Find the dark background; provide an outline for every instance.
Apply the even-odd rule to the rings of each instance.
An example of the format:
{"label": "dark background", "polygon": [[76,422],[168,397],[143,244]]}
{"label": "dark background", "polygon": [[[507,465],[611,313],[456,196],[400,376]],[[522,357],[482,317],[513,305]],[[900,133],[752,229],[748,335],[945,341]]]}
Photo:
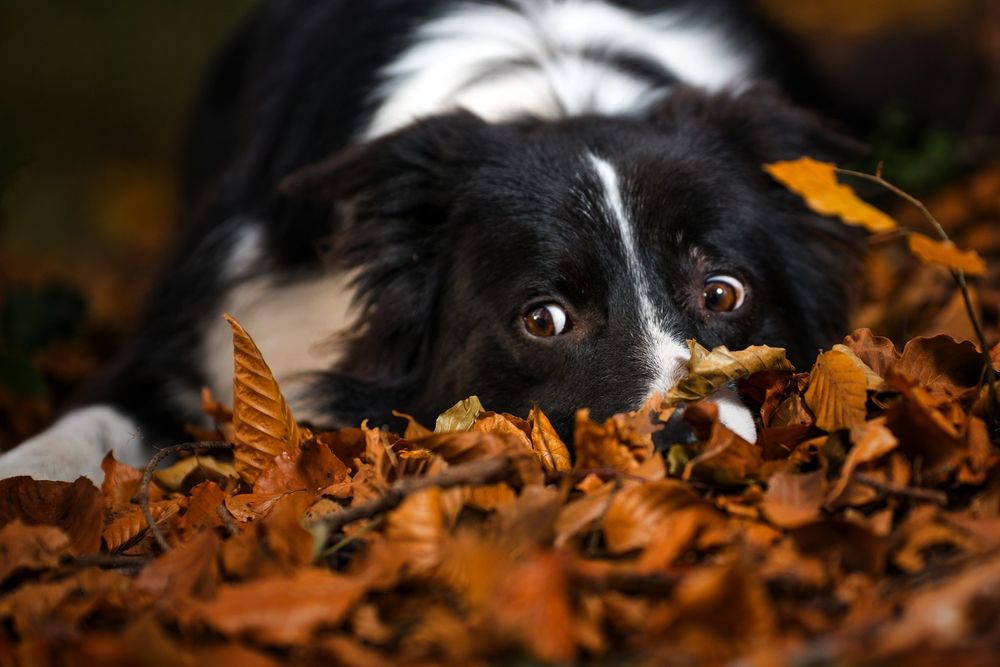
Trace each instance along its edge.
{"label": "dark background", "polygon": [[[5,0],[0,7],[0,450],[41,428],[75,387],[113,354],[169,241],[175,214],[175,167],[186,118],[200,74],[216,44],[254,2],[250,0],[89,0]],[[972,182],[1000,152],[1000,2],[972,0],[756,0],[787,40],[788,60],[802,65],[795,85],[801,97],[847,123],[887,160],[887,174],[922,197]],[[899,286],[898,271],[883,261],[881,276],[865,288],[867,303],[860,316],[899,338],[928,328],[909,315],[888,317],[882,304]]]}

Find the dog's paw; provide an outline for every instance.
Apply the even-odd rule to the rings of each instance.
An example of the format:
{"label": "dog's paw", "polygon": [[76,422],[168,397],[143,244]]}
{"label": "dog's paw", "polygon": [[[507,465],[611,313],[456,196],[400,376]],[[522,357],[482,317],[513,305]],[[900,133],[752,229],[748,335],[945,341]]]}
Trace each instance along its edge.
{"label": "dog's paw", "polygon": [[134,422],[110,407],[96,406],[70,412],[46,431],[26,441],[0,457],[0,478],[25,475],[38,479],[72,481],[83,475],[99,485],[103,479],[102,460],[108,452],[113,452],[118,461],[136,466],[146,465],[144,449],[137,435],[137,427]]}

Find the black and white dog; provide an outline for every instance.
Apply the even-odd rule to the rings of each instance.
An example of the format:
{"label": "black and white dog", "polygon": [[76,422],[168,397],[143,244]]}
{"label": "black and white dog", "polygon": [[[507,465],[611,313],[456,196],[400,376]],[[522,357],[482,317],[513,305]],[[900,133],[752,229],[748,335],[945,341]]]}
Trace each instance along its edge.
{"label": "black and white dog", "polygon": [[[390,422],[393,408],[427,419],[473,392],[491,409],[524,414],[537,401],[564,435],[571,431],[574,410],[587,405],[597,418],[638,407],[651,392],[667,389],[685,370],[687,338],[739,348],[756,342],[784,346],[801,366],[843,330],[858,253],[858,238],[835,222],[812,215],[762,171],[761,163],[808,154],[829,158],[844,145],[812,117],[758,86],[765,64],[764,45],[738,0],[273,0],[260,6],[231,37],[211,67],[194,119],[183,181],[184,232],[150,296],[131,344],[81,403],[48,430],[0,458],[0,474],[69,479],[81,474],[100,479],[99,462],[109,449],[122,461],[143,465],[154,445],[181,441],[185,422],[200,422],[199,389],[207,385],[221,402],[231,401],[230,332],[220,313],[231,312],[256,339],[300,418],[325,426]],[[748,439],[755,439],[754,421],[732,392],[717,398],[724,422]]]}

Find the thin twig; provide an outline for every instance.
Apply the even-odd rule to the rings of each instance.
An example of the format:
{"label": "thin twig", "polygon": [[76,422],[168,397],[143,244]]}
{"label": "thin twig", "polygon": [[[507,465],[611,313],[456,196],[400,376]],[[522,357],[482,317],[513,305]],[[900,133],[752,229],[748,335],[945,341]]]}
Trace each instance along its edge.
{"label": "thin twig", "polygon": [[[997,421],[995,412],[997,403],[996,374],[989,351],[989,347],[981,324],[972,304],[965,275],[962,270],[950,270],[952,277],[959,287],[967,314],[973,326],[985,363],[988,394],[987,416],[991,431],[995,436],[1000,425]],[[935,229],[943,241],[953,243],[944,228],[925,205],[917,199],[881,177],[881,162],[875,175],[848,169],[836,168],[836,172],[843,175],[855,177],[877,184],[902,198],[920,210],[923,215]]]}
{"label": "thin twig", "polygon": [[881,481],[861,473],[856,472],[851,476],[855,481],[887,494],[933,502],[943,506],[947,504],[947,495],[943,492],[935,490],[915,487],[901,487],[885,483]]}
{"label": "thin twig", "polygon": [[447,488],[464,485],[473,485],[493,483],[506,477],[512,470],[513,459],[505,456],[483,459],[455,465],[436,475],[424,477],[406,477],[396,482],[382,495],[362,504],[337,513],[326,515],[315,520],[314,524],[321,524],[329,528],[331,536],[338,534],[343,527],[358,520],[370,518],[394,509],[409,495],[432,487]]}
{"label": "thin twig", "polygon": [[137,500],[150,531],[162,551],[166,552],[170,550],[169,545],[153,516],[149,506],[149,488],[154,472],[163,459],[173,454],[190,451],[213,450],[232,450],[233,444],[224,442],[199,442],[197,443],[185,443],[161,449],[152,457],[146,467],[141,481]]}

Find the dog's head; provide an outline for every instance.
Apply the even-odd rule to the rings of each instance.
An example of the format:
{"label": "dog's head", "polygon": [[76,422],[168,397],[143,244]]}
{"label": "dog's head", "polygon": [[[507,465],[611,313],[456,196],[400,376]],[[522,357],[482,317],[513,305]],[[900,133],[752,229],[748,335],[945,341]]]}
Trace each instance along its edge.
{"label": "dog's head", "polygon": [[337,407],[354,417],[375,405],[405,409],[426,419],[473,392],[490,408],[522,414],[538,402],[562,433],[569,431],[576,408],[588,406],[597,417],[637,407],[651,392],[666,390],[684,371],[687,339],[739,348],[752,344],[783,346],[798,365],[809,364],[818,348],[843,332],[859,255],[857,234],[836,222],[813,215],[762,171],[762,163],[806,154],[828,159],[842,146],[811,116],[764,92],[711,96],[688,89],[641,118],[587,117],[488,124],[468,113],[457,113],[423,120],[399,132],[357,146],[290,177],[282,186],[286,192],[325,196],[338,203],[332,255],[340,267],[357,269],[363,326],[332,379],[339,383]]}

